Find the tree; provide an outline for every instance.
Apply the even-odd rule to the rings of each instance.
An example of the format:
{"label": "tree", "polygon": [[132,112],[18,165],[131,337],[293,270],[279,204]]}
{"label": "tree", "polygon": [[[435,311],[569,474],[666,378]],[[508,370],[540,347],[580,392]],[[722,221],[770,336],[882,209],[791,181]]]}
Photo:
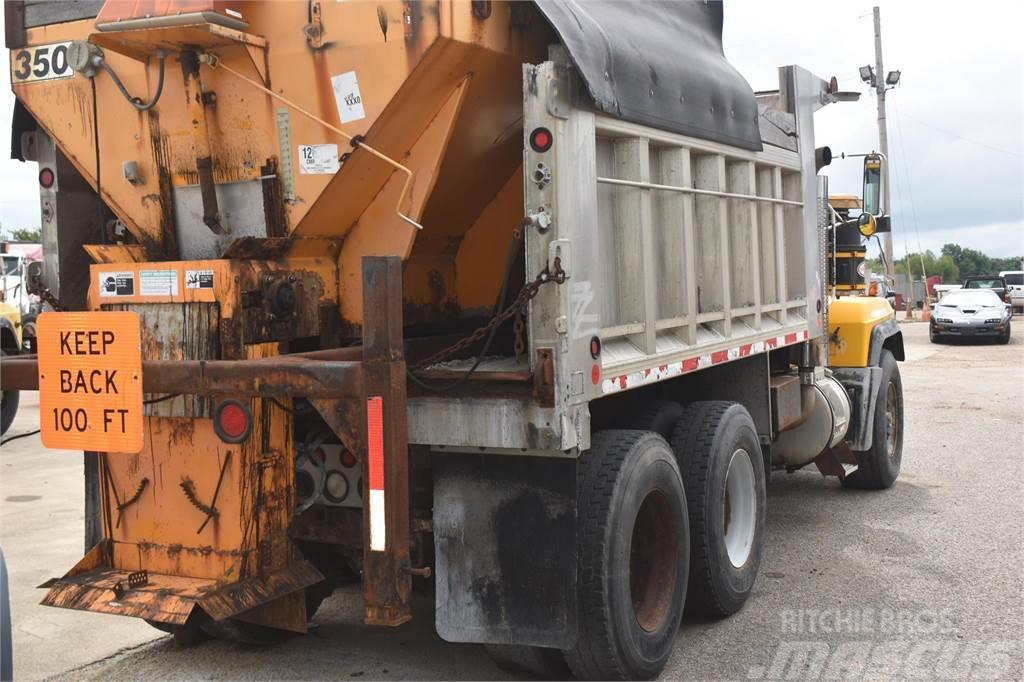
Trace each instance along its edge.
{"label": "tree", "polygon": [[993,272],[993,261],[985,254],[970,248],[962,248],[958,244],[949,244],[942,246],[942,254],[949,257],[956,265],[959,270],[959,277],[964,278],[972,276],[989,274]]}
{"label": "tree", "polygon": [[41,242],[41,228],[17,228],[11,231],[11,239],[14,241],[37,242]]}
{"label": "tree", "polygon": [[941,257],[937,258],[933,252],[929,250],[922,253],[911,253],[897,261],[895,265],[895,271],[902,274],[908,274],[908,262],[912,278],[918,279],[922,278],[922,260],[926,274],[929,277],[940,274],[944,283],[958,283],[962,277],[955,260],[949,255],[944,253]]}

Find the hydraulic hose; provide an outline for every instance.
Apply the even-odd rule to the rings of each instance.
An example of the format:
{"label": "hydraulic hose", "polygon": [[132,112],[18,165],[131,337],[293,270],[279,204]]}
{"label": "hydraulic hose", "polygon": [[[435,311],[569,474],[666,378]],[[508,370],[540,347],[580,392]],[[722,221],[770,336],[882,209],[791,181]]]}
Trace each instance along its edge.
{"label": "hydraulic hose", "polygon": [[130,94],[119,78],[114,70],[105,61],[99,61],[99,65],[108,73],[124,97],[139,111],[147,111],[153,108],[158,102],[161,96],[164,83],[166,51],[159,49],[157,55],[159,65],[158,80],[155,93],[149,102],[143,102],[140,98],[134,97]]}

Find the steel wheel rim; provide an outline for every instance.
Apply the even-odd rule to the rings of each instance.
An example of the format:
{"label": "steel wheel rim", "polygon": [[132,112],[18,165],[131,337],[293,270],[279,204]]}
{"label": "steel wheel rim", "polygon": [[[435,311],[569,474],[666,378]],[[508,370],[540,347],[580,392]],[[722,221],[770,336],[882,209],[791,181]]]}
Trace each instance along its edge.
{"label": "steel wheel rim", "polygon": [[675,588],[676,574],[679,559],[678,531],[669,496],[660,490],[654,490],[647,495],[639,508],[631,536],[629,570],[630,593],[634,612],[638,625],[647,632],[654,632],[662,626],[669,613]]}
{"label": "steel wheel rim", "polygon": [[889,458],[894,459],[896,452],[897,431],[898,427],[898,412],[896,388],[894,382],[889,382],[886,391],[886,408],[885,417],[886,439],[886,453]]}
{"label": "steel wheel rim", "polygon": [[726,472],[725,493],[723,504],[723,530],[725,546],[730,562],[734,567],[739,568],[745,565],[751,554],[756,526],[756,490],[754,473],[749,454],[745,449],[739,448],[732,455]]}

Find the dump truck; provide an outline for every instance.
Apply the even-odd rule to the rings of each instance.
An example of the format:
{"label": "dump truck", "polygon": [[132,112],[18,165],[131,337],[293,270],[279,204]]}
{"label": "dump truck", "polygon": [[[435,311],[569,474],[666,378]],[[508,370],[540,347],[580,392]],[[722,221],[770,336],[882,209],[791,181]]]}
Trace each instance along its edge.
{"label": "dump truck", "polygon": [[[39,391],[43,445],[85,452],[86,554],[75,566],[54,568],[42,604],[140,618],[184,641],[204,634],[257,641],[305,631],[319,604],[341,583],[358,582],[367,626],[394,627],[425,615],[446,641],[485,644],[497,656],[519,651],[585,678],[648,678],[663,670],[685,608],[720,618],[739,611],[752,591],[764,550],[768,477],[812,465],[848,487],[887,489],[899,474],[903,440],[902,337],[884,300],[828,297],[826,153],[815,147],[813,113],[844,98],[835,85],[797,66],[780,67],[778,89],[756,94],[723,55],[721,3],[513,2],[220,2],[177,0],[8,4],[6,35],[14,93],[13,156],[38,163],[45,249],[41,294],[55,309],[37,318],[38,354],[4,362],[3,387]],[[412,613],[414,583],[434,594],[434,612]]]}

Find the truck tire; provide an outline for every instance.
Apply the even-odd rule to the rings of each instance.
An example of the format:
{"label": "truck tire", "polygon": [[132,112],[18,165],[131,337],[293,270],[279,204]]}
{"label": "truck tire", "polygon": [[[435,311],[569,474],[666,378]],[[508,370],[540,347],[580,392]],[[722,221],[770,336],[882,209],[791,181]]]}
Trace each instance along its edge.
{"label": "truck tire", "polygon": [[598,430],[617,429],[624,429],[649,431],[660,434],[666,441],[670,439],[676,424],[684,412],[682,405],[674,401],[668,400],[637,400],[622,409],[608,410],[598,415]]}
{"label": "truck tire", "polygon": [[579,632],[576,647],[565,651],[568,666],[577,678],[591,680],[653,678],[660,673],[670,655],[683,611],[688,574],[689,529],[686,511],[686,498],[676,459],[666,441],[654,432],[611,430],[594,434],[591,449],[581,456],[577,465],[578,489],[578,594]]}
{"label": "truck tire", "polygon": [[714,617],[728,616],[738,611],[749,597],[756,579],[763,552],[766,511],[766,484],[763,458],[755,426],[747,410],[741,404],[725,401],[700,401],[688,406],[670,442],[679,459],[687,497],[691,533],[688,611]]}
{"label": "truck tire", "polygon": [[[14,421],[18,408],[20,394],[18,390],[0,390],[0,436],[6,433]],[[0,350],[0,356],[5,356],[9,354]]]}
{"label": "truck tire", "polygon": [[872,446],[869,450],[855,453],[858,461],[858,470],[841,481],[845,487],[863,489],[886,489],[892,486],[899,474],[901,466],[903,438],[903,405],[902,384],[898,364],[891,352],[883,348],[880,358],[880,366],[883,372],[873,418],[873,431]]}

